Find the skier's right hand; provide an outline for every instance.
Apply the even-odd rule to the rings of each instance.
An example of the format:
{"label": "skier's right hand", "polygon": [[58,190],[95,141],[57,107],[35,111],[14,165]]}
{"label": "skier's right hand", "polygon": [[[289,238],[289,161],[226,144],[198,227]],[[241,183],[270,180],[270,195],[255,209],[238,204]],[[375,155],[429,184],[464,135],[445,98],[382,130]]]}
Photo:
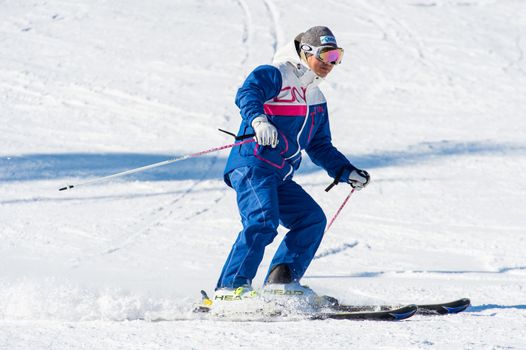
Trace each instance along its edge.
{"label": "skier's right hand", "polygon": [[354,189],[359,190],[365,188],[368,184],[370,180],[370,176],[367,171],[356,168],[353,166],[349,166],[342,172],[341,180],[346,182],[350,184]]}
{"label": "skier's right hand", "polygon": [[254,119],[252,122],[252,127],[254,130],[257,143],[262,146],[270,146],[274,149],[278,143],[278,132],[274,125],[269,122],[266,116],[262,114]]}

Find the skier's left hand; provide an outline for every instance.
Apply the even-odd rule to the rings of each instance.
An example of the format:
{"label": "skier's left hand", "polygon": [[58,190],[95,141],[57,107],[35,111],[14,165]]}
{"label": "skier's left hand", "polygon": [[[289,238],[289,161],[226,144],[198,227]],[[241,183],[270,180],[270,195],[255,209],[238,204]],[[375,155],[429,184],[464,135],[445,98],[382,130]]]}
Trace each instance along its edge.
{"label": "skier's left hand", "polygon": [[370,176],[367,171],[356,168],[354,166],[350,166],[345,169],[342,174],[340,180],[349,183],[355,190],[360,190],[366,187],[370,181]]}

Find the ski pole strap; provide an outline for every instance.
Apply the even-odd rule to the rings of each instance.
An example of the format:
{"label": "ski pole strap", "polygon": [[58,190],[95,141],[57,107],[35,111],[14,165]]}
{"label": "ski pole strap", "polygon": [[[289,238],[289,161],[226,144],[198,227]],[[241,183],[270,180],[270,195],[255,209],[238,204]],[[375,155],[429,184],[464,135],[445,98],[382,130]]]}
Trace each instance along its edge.
{"label": "ski pole strap", "polygon": [[334,186],[338,184],[340,180],[342,175],[346,168],[344,167],[342,167],[339,171],[334,179],[334,181],[324,190],[327,192],[331,190]]}
{"label": "ski pole strap", "polygon": [[254,134],[246,134],[238,136],[237,136],[233,133],[219,128],[218,130],[231,136],[235,138],[236,141],[238,141],[253,137],[256,135]]}

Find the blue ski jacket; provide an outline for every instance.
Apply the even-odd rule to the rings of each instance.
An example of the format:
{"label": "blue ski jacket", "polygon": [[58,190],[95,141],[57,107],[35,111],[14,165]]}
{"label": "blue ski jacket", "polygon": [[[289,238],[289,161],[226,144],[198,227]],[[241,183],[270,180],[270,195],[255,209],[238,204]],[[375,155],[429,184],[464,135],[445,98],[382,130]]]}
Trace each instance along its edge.
{"label": "blue ski jacket", "polygon": [[261,65],[250,73],[237,93],[235,103],[239,107],[242,119],[238,134],[242,135],[254,133],[251,124],[254,118],[264,114],[277,129],[279,143],[275,149],[268,146],[260,146],[255,142],[236,147],[231,150],[224,172],[225,183],[231,186],[228,174],[236,168],[247,166],[267,167],[274,170],[284,180],[293,176],[295,170],[299,169],[303,149],[315,164],[325,169],[331,177],[335,178],[344,167],[352,166],[345,156],[332,145],[326,99],[317,85],[323,80],[301,63],[293,42],[292,42],[276,54],[273,65]]}

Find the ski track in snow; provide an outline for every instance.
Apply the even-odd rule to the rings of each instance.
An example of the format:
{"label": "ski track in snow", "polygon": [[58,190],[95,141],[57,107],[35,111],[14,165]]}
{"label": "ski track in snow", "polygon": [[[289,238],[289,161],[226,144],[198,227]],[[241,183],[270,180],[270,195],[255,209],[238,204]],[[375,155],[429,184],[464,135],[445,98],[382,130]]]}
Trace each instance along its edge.
{"label": "ski track in snow", "polygon": [[250,53],[249,49],[251,38],[253,35],[252,18],[251,13],[246,1],[242,0],[236,0],[236,3],[242,8],[244,17],[243,19],[242,42],[243,46],[245,50],[245,54],[240,62],[241,66],[245,65],[249,58]]}
{"label": "ski track in snow", "polygon": [[[249,348],[464,349],[525,349],[526,223],[524,216],[526,156],[524,107],[526,84],[524,60],[525,2],[484,0],[329,1],[321,5],[312,1],[251,0],[182,2],[161,1],[112,3],[102,0],[24,2],[0,1],[0,192],[0,349],[176,349],[245,347]],[[463,314],[440,317],[419,317],[396,323],[321,321],[266,322],[256,317],[239,322],[206,319],[191,312],[202,288],[210,292],[240,227],[234,192],[222,182],[221,175],[228,150],[146,173],[58,193],[58,187],[232,142],[217,131],[218,127],[236,131],[240,118],[233,98],[244,77],[257,65],[270,63],[275,51],[308,26],[329,24],[346,52],[344,63],[336,68],[322,88],[329,102],[333,143],[357,165],[371,171],[372,185],[354,196],[326,235],[303,281],[317,291],[351,304],[423,303],[470,297],[474,305]],[[327,194],[323,190],[331,179],[306,159],[295,178],[323,207],[328,217],[337,209],[349,189],[341,184]],[[284,231],[281,227],[275,242],[268,248],[254,285],[259,286]]]}
{"label": "ski track in snow", "polygon": [[327,249],[316,254],[316,255],[313,260],[322,258],[336,254],[346,251],[346,250],[354,248],[358,243],[356,240],[355,242],[349,243],[344,243],[337,247]]}
{"label": "ski track in snow", "polygon": [[[76,266],[80,265],[83,261],[110,254],[114,254],[130,246],[138,243],[141,239],[145,239],[155,233],[155,229],[163,225],[163,221],[176,215],[176,211],[184,211],[184,206],[176,207],[178,203],[188,196],[198,187],[202,180],[197,180],[187,187],[188,188],[175,198],[168,201],[154,209],[149,210],[146,214],[141,215],[140,222],[131,227],[126,227],[122,230],[126,232],[109,244],[109,248],[105,249],[101,252],[80,258],[76,261]],[[207,212],[210,208],[202,208],[188,215],[183,220],[187,221]],[[222,196],[210,201],[210,205],[216,205],[222,197]],[[212,168],[217,160],[217,155],[210,162],[210,168]]]}
{"label": "ski track in snow", "polygon": [[[267,45],[271,45],[272,51],[264,54],[271,60],[278,47],[280,31],[279,24],[279,13],[272,1],[268,0],[261,2],[241,0],[236,0],[237,5],[241,8],[243,12],[242,43],[245,53],[240,63],[244,70],[261,64],[261,60],[262,48]],[[270,33],[270,39],[265,35]],[[264,16],[259,15],[264,12]]]}

